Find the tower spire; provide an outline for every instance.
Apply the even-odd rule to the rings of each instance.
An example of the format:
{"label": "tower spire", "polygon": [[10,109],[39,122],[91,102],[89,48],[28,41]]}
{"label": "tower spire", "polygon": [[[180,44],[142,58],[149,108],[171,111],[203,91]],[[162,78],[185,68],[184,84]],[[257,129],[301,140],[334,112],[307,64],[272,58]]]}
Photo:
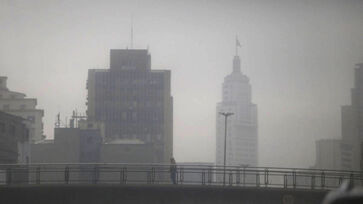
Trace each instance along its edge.
{"label": "tower spire", "polygon": [[241,45],[238,39],[238,37],[236,34],[236,40],[235,49],[235,53],[236,51],[235,55],[238,56],[238,47],[241,47]]}
{"label": "tower spire", "polygon": [[235,55],[233,61],[233,72],[236,73],[240,73],[241,71],[240,63],[240,59],[238,55],[238,47],[241,47],[241,45],[238,39],[238,37],[236,34],[235,50]]}

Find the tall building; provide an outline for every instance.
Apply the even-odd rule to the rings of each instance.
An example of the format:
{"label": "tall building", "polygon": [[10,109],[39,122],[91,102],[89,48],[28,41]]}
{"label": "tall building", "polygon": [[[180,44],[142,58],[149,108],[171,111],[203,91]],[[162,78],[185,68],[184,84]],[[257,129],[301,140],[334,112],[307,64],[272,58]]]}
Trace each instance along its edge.
{"label": "tall building", "polygon": [[341,110],[342,118],[342,143],[341,147],[342,165],[342,169],[347,170],[358,170],[362,169],[362,158],[363,124],[363,63],[359,63],[361,64],[356,64],[355,73],[355,87],[351,91],[351,105],[342,106]]}
{"label": "tall building", "polygon": [[225,118],[219,114],[222,112],[230,112],[234,114],[228,117],[226,151],[226,165],[247,166],[257,166],[258,162],[258,143],[257,120],[257,106],[251,102],[251,86],[249,82],[249,78],[241,72],[240,58],[237,53],[237,46],[236,48],[236,54],[233,60],[233,70],[231,74],[227,75],[224,79],[222,91],[222,102],[217,103],[216,144],[216,165],[223,165],[224,161],[224,148],[225,126]]}
{"label": "tall building", "polygon": [[113,143],[113,141],[127,140],[139,141],[139,143],[150,144],[155,150],[154,158],[151,162],[168,162],[173,153],[173,104],[171,92],[170,80],[171,74],[169,70],[151,70],[151,58],[148,50],[128,49],[118,49],[110,51],[110,69],[89,69],[87,86],[88,92],[88,104],[87,115],[89,121],[94,121],[103,123],[105,128],[105,143]]}
{"label": "tall building", "polygon": [[313,168],[320,169],[334,169],[338,170],[341,169],[341,140],[339,139],[324,139],[316,141],[316,159],[315,164]]}
{"label": "tall building", "polygon": [[7,77],[2,76],[0,79],[0,110],[16,116],[22,117],[24,119],[29,122],[29,131],[31,143],[35,143],[39,142],[45,138],[43,134],[43,124],[42,119],[45,111],[36,108],[37,103],[37,99],[33,98],[26,98],[26,95],[22,93],[11,91],[7,88]]}

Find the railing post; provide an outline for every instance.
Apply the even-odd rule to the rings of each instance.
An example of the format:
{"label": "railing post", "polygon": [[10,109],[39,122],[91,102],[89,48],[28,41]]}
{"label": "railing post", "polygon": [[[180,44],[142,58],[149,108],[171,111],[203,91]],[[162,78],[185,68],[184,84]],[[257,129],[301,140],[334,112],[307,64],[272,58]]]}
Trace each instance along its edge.
{"label": "railing post", "polygon": [[154,185],[155,179],[155,167],[152,167],[151,174],[151,181]]}
{"label": "railing post", "polygon": [[210,185],[212,182],[212,171],[210,166],[208,169],[208,184]]}
{"label": "railing post", "polygon": [[294,170],[292,174],[293,174],[293,187],[295,190],[296,186],[296,171]]}
{"label": "railing post", "polygon": [[265,187],[267,187],[269,182],[269,172],[267,168],[266,167],[264,174],[264,179]]}
{"label": "railing post", "polygon": [[69,184],[69,175],[70,171],[69,173],[69,167],[67,166],[65,167],[64,176],[65,180],[65,184]]}
{"label": "railing post", "polygon": [[342,183],[343,179],[340,175],[339,179],[339,183],[338,181],[339,187]]}
{"label": "railing post", "polygon": [[181,167],[179,169],[179,179],[180,177],[179,181],[180,179],[180,184],[183,184],[184,180],[184,169],[185,168]]}
{"label": "railing post", "polygon": [[6,184],[9,185],[12,183],[12,172],[11,168],[7,168],[6,171]]}
{"label": "railing post", "polygon": [[284,178],[284,188],[287,188],[288,184],[286,183],[288,182],[287,179],[287,175],[285,173]]}
{"label": "railing post", "polygon": [[36,170],[36,184],[40,184],[40,167],[37,167]]}
{"label": "railing post", "polygon": [[94,168],[94,173],[93,171],[94,177],[93,184],[97,184],[98,183],[99,171],[98,167],[96,165]]}
{"label": "railing post", "polygon": [[229,185],[231,186],[233,183],[233,177],[232,170],[230,170],[229,173]]}
{"label": "railing post", "polygon": [[240,185],[240,169],[237,169],[236,176],[236,184],[239,185]]}
{"label": "railing post", "polygon": [[246,180],[246,171],[244,167],[242,171],[243,173],[243,186],[245,186]]}
{"label": "railing post", "polygon": [[202,169],[202,185],[205,185],[205,171],[206,170]]}
{"label": "railing post", "polygon": [[127,167],[123,167],[120,171],[120,184],[125,184],[127,179]]}
{"label": "railing post", "polygon": [[352,172],[350,175],[350,182],[353,186],[354,184],[354,177]]}
{"label": "railing post", "polygon": [[315,175],[313,174],[311,178],[311,189],[314,190],[315,186]]}
{"label": "railing post", "polygon": [[153,170],[148,171],[147,169],[146,171],[146,183],[149,184],[151,183],[151,171]]}
{"label": "railing post", "polygon": [[322,171],[321,176],[321,188],[324,189],[325,187],[325,175],[324,171]]}

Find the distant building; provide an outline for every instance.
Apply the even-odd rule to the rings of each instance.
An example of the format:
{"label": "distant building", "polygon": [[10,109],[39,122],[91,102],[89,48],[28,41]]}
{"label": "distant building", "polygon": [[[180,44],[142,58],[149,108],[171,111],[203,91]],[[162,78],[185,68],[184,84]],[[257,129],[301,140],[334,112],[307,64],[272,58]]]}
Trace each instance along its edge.
{"label": "distant building", "polygon": [[25,164],[29,162],[30,158],[29,130],[28,130],[27,126],[22,118],[0,111],[0,164],[11,164],[20,163]]}
{"label": "distant building", "polygon": [[329,169],[340,170],[341,168],[341,146],[342,144],[340,139],[324,139],[316,141],[316,157],[315,166],[312,168],[319,169]]}
{"label": "distant building", "polygon": [[[94,121],[104,123],[105,133],[104,142],[110,144],[122,140],[126,141],[133,140],[142,142],[144,146],[151,146],[153,149],[153,158],[148,161],[161,163],[168,162],[173,153],[173,104],[170,86],[170,70],[151,70],[151,57],[147,50],[127,50],[111,50],[110,55],[110,69],[89,69],[87,87],[88,91],[87,114],[89,121]],[[114,151],[118,152],[115,147]],[[126,144],[121,145],[126,147]]]}
{"label": "distant building", "polygon": [[355,73],[355,87],[351,91],[351,98],[352,104],[350,105],[342,106],[341,113],[342,111],[342,139],[341,154],[342,158],[341,162],[343,170],[361,170],[363,165],[362,161],[362,157],[363,151],[362,152],[363,130],[363,63],[359,64],[356,64]]}
{"label": "distant building", "polygon": [[37,103],[37,99],[31,98],[25,98],[26,96],[25,94],[11,91],[7,88],[7,77],[0,77],[0,110],[11,114],[17,116],[21,117],[29,121],[31,142],[35,143],[39,142],[45,138],[43,134],[43,124],[42,119],[44,114],[43,110],[37,109],[36,108]]}
{"label": "distant building", "polygon": [[[62,168],[66,168],[67,166],[79,172],[72,175],[73,179],[80,179],[80,181],[88,182],[92,182],[95,176],[94,171],[96,163],[101,164],[108,164],[107,168],[117,167],[111,164],[120,163],[154,163],[155,148],[151,144],[147,144],[139,140],[114,140],[109,143],[103,143],[102,132],[102,125],[94,126],[95,122],[89,122],[83,121],[79,123],[79,127],[67,128],[54,128],[54,140],[45,140],[41,143],[36,144],[32,144],[32,163],[50,163]],[[119,181],[120,179],[120,174],[117,170],[117,172],[101,174],[98,178],[112,182]],[[42,178],[51,180],[64,179],[64,173],[60,172],[59,174],[53,174],[46,178],[46,175]],[[140,178],[144,179],[145,174],[140,173],[138,174],[129,174],[127,178],[131,179],[135,178],[140,179]]]}
{"label": "distant building", "polygon": [[46,140],[42,143],[34,144],[32,146],[32,163],[96,163],[100,162],[100,156],[102,140],[101,135],[99,129],[91,129],[69,128],[54,128],[54,140]]}
{"label": "distant building", "polygon": [[241,72],[240,59],[236,52],[233,61],[233,69],[232,73],[225,77],[222,90],[222,101],[217,104],[216,112],[217,116],[216,131],[216,165],[223,165],[224,161],[224,148],[225,126],[225,118],[218,113],[222,112],[232,112],[234,115],[228,117],[227,138],[226,165],[243,166],[257,166],[258,162],[258,143],[257,120],[257,106],[251,102],[251,86],[249,82],[249,78]]}

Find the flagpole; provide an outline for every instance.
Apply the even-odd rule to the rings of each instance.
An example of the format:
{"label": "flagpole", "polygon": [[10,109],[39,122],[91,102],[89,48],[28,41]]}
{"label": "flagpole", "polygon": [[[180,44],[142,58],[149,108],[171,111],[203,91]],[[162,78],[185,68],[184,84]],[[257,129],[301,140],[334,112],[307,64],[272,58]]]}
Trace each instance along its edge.
{"label": "flagpole", "polygon": [[238,43],[237,45],[238,39],[236,35],[236,39],[235,46],[236,56],[238,56]]}

